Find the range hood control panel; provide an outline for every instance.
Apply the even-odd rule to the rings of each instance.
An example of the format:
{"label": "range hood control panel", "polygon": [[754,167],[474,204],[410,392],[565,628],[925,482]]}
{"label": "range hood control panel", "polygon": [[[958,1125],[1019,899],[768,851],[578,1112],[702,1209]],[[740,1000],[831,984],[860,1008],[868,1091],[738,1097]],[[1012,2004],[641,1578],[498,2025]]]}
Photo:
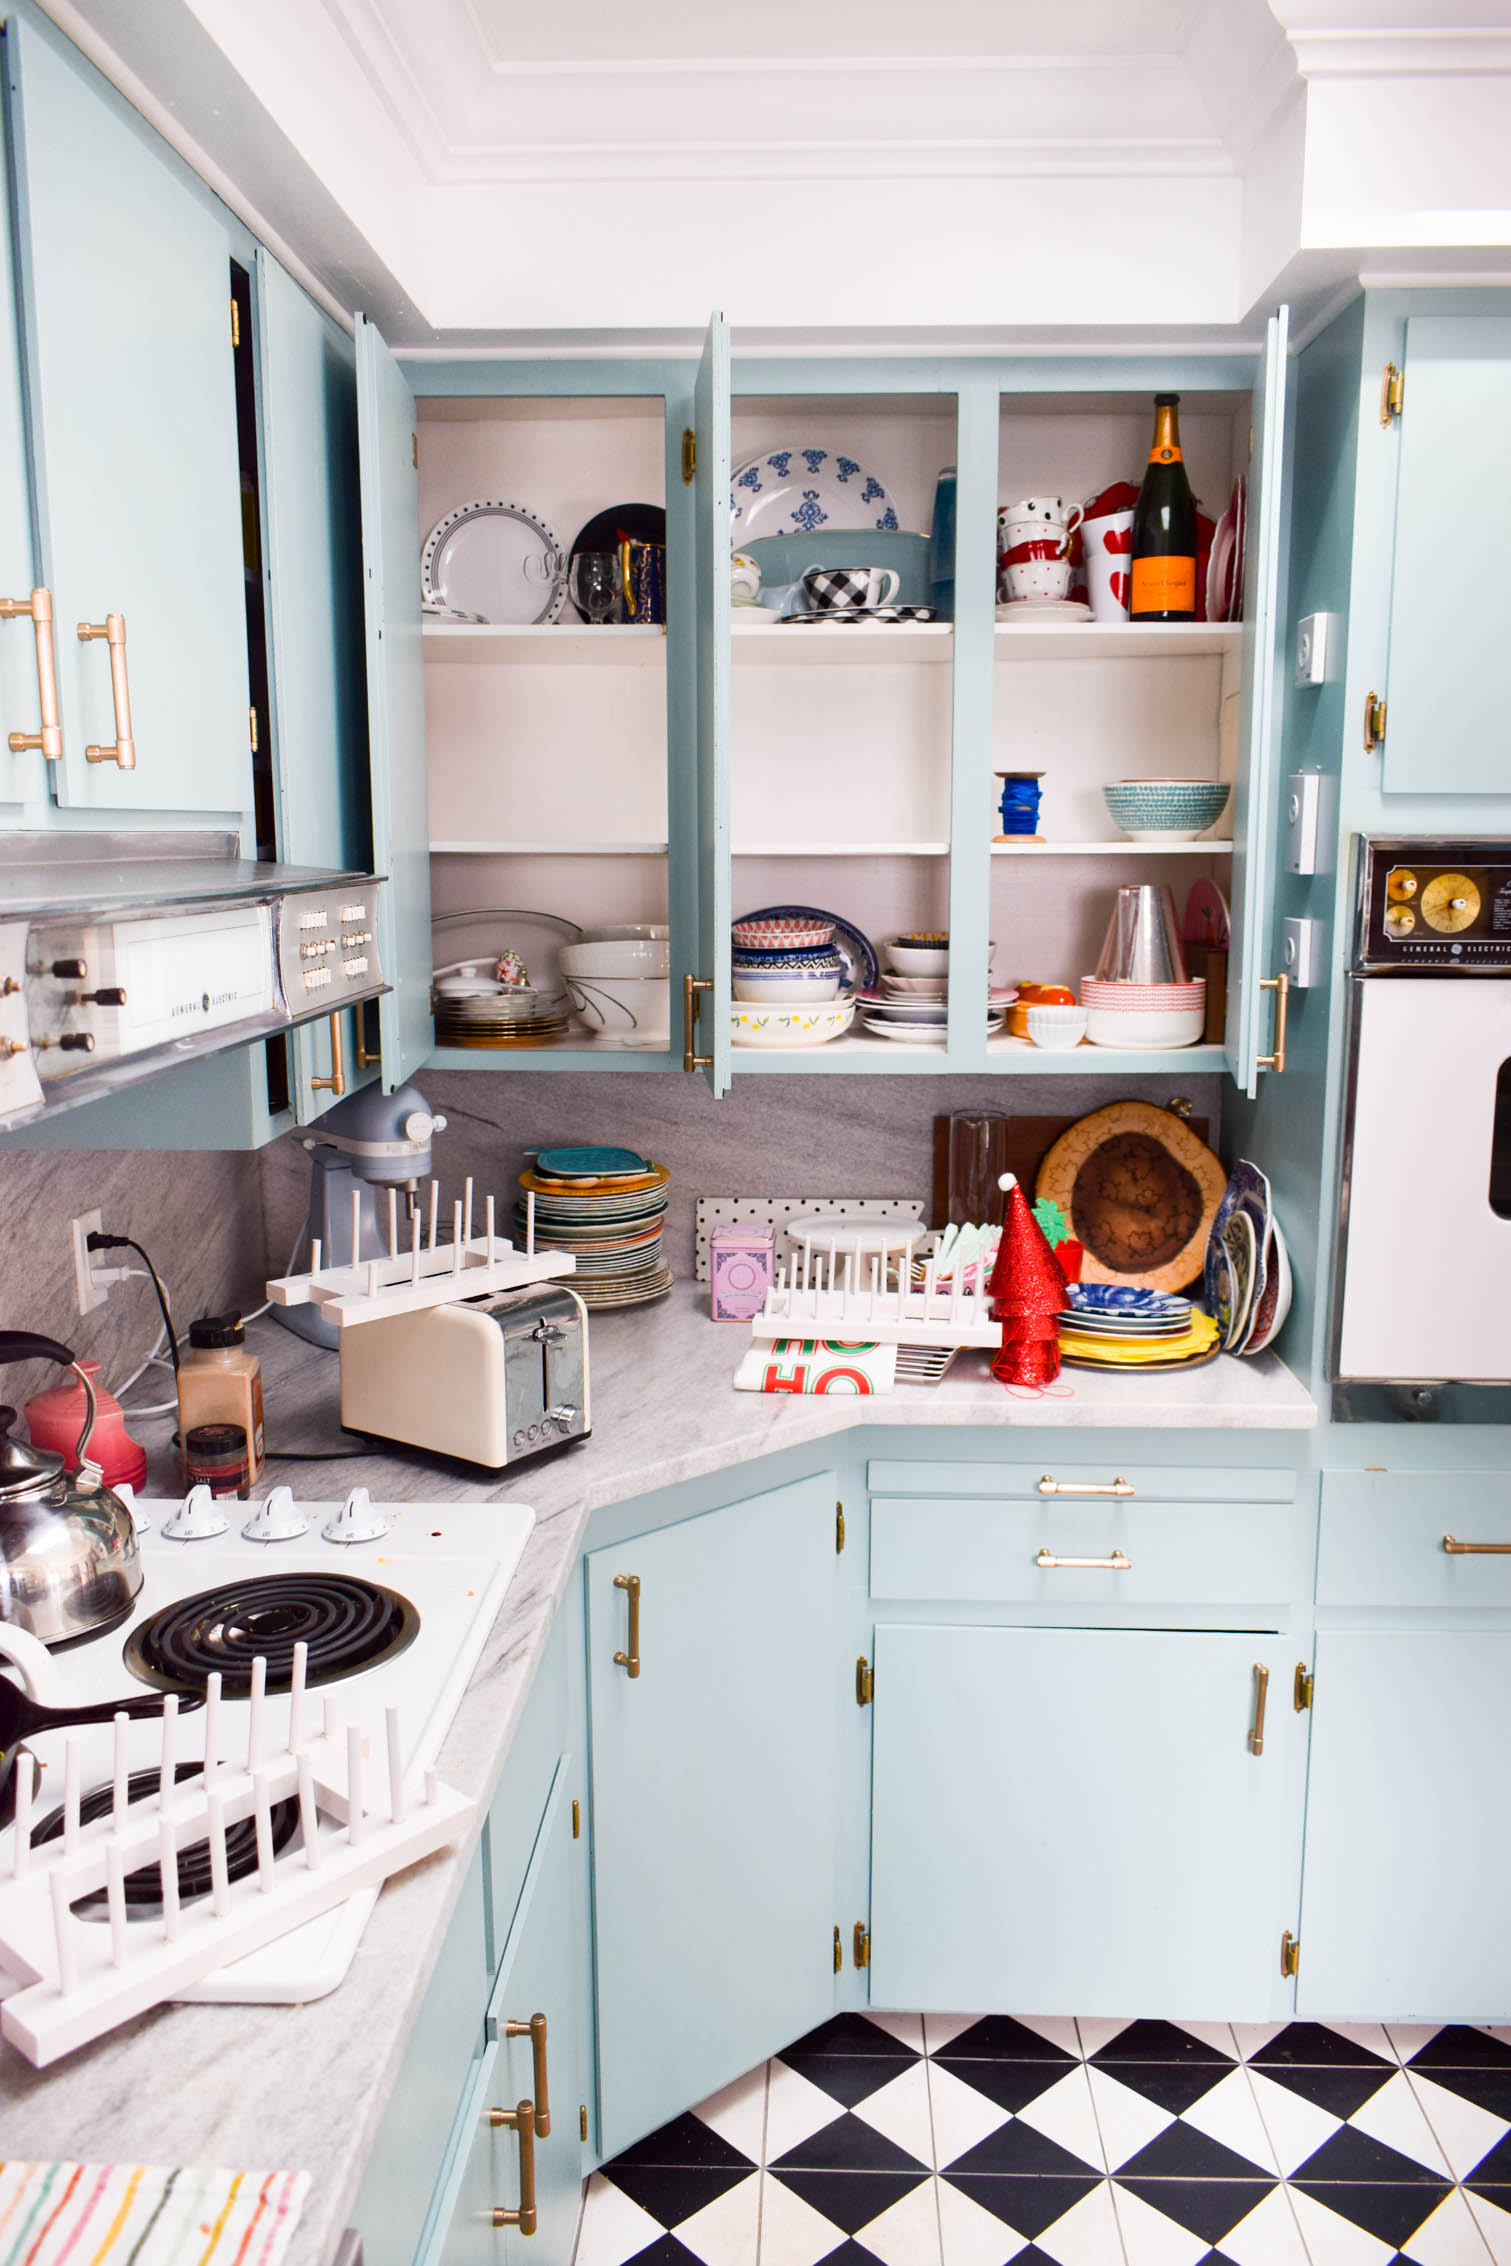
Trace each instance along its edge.
{"label": "range hood control panel", "polygon": [[378,881],[345,875],[334,883],[240,902],[141,907],[98,913],[60,910],[0,921],[0,1128],[23,1123],[62,1104],[89,1099],[203,1054],[267,1036],[376,996],[385,991],[378,951]]}

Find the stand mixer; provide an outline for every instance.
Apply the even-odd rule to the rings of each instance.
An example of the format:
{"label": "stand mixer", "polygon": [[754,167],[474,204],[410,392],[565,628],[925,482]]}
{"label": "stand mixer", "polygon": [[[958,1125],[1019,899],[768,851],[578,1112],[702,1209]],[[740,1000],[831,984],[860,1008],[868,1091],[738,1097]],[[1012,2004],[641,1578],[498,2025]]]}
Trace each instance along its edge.
{"label": "stand mixer", "polygon": [[[446,1118],[432,1113],[423,1095],[410,1083],[387,1095],[376,1085],[365,1087],[334,1105],[303,1144],[311,1157],[311,1184],[306,1232],[309,1249],[318,1245],[331,1267],[385,1257],[389,1248],[386,1223],[380,1226],[377,1190],[397,1187],[405,1190],[405,1219],[410,1215],[418,1182],[432,1173],[431,1141],[434,1134],[445,1129]],[[339,1340],[338,1325],[316,1304],[274,1307],[277,1320],[286,1328],[315,1344],[334,1350]],[[354,1217],[357,1223],[356,1248],[352,1248]]]}

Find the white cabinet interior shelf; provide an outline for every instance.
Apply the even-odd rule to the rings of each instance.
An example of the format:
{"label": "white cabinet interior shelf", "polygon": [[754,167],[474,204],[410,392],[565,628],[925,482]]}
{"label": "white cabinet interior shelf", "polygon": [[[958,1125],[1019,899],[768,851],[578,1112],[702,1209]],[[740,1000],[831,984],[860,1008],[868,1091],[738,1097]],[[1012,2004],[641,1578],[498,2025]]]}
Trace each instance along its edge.
{"label": "white cabinet interior shelf", "polygon": [[432,840],[429,844],[430,853],[438,855],[556,856],[665,856],[668,849],[667,840],[651,841],[582,841]]}
{"label": "white cabinet interior shelf", "polygon": [[993,857],[1042,858],[1046,856],[1104,857],[1173,856],[1231,856],[1233,849],[1232,838],[1222,839],[1166,842],[1125,840],[1069,842],[1028,840],[993,842],[990,849]]}
{"label": "white cabinet interior shelf", "polygon": [[1020,659],[1083,659],[1192,658],[1241,652],[1244,631],[1241,623],[1150,624],[1079,622],[1053,624],[1040,620],[1034,623],[996,622],[995,649],[999,663]]}
{"label": "white cabinet interior shelf", "polygon": [[738,661],[815,662],[829,664],[846,658],[868,666],[883,662],[947,661],[953,652],[953,625],[949,623],[845,624],[805,624],[800,638],[768,612],[764,619],[743,619],[737,610],[732,623],[732,656]]}
{"label": "white cabinet interior shelf", "polygon": [[666,633],[664,625],[553,623],[521,625],[470,624],[426,620],[421,631],[426,661],[449,663],[659,664],[664,660]]}

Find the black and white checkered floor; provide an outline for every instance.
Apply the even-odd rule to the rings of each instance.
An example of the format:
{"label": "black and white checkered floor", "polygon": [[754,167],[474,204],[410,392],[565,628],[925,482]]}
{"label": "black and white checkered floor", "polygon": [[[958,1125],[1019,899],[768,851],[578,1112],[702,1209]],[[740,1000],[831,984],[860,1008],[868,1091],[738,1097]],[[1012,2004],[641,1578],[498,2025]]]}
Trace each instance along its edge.
{"label": "black and white checkered floor", "polygon": [[1007,2266],[1388,2266],[1511,2266],[1511,2029],[1244,2025],[851,2014],[834,2018],[759,2069],[611,2161],[590,2182],[575,2266]]}

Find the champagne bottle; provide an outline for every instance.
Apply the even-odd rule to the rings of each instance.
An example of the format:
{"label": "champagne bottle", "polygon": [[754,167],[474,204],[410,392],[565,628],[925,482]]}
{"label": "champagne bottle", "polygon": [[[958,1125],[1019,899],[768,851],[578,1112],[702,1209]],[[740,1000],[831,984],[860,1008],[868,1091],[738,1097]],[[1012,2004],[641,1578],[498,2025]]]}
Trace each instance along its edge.
{"label": "champagne bottle", "polygon": [[1182,456],[1178,425],[1178,394],[1162,394],[1155,396],[1155,431],[1132,526],[1130,617],[1135,620],[1180,622],[1196,620],[1196,508]]}

